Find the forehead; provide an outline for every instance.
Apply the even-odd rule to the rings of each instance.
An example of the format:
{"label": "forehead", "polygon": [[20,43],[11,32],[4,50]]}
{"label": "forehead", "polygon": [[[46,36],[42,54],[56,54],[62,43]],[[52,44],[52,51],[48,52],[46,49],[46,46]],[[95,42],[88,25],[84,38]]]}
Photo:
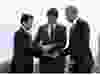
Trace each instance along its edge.
{"label": "forehead", "polygon": [[67,8],[66,7],[66,12],[72,13],[76,14],[74,13],[78,13],[78,9],[75,7],[71,6]]}
{"label": "forehead", "polygon": [[33,18],[28,18],[27,21],[33,21]]}
{"label": "forehead", "polygon": [[56,16],[55,16],[50,15],[50,16],[47,17],[51,18],[56,18]]}

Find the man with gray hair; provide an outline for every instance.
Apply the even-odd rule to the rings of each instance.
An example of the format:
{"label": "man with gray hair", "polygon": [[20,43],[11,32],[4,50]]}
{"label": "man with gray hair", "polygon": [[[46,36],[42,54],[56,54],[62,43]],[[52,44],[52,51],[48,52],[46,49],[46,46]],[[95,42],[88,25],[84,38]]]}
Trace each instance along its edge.
{"label": "man with gray hair", "polygon": [[71,72],[74,73],[90,73],[91,71],[91,69],[93,65],[93,60],[91,52],[89,46],[89,42],[90,38],[89,40],[90,31],[88,23],[82,19],[78,17],[78,9],[76,7],[72,6],[68,6],[65,10],[66,19],[72,24],[72,26],[70,30],[70,36],[69,45],[67,49],[65,51],[66,54],[69,50],[70,51],[71,59],[72,61],[73,59],[75,63],[73,64],[72,65]]}

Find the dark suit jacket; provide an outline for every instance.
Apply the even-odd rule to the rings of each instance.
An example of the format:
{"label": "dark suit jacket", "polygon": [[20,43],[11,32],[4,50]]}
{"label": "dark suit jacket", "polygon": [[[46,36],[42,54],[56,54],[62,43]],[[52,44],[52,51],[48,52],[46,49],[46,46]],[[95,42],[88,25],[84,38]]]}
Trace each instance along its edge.
{"label": "dark suit jacket", "polygon": [[43,45],[44,43],[44,45],[48,44],[55,43],[57,48],[64,48],[66,44],[66,28],[65,27],[58,24],[57,25],[55,29],[55,37],[54,35],[55,39],[56,40],[50,40],[48,34],[48,30],[47,32],[48,25],[47,24],[43,26],[40,26],[39,30],[37,34],[38,34],[35,41],[35,45],[38,45],[36,44],[40,42],[40,40],[44,41]]}
{"label": "dark suit jacket", "polygon": [[[49,53],[51,53],[55,50],[58,50],[60,53],[60,49],[65,47],[66,43],[66,28],[65,27],[58,24],[57,25],[55,29],[55,37],[54,35],[55,39],[54,40],[50,40],[48,34],[48,24],[46,24],[44,25],[39,27],[39,32],[38,30],[37,36],[34,42],[34,46],[37,47],[39,47],[37,45],[40,41],[40,40],[44,41],[43,44],[45,45],[55,43],[56,45],[56,47],[52,48]],[[51,68],[53,69],[53,70],[51,70],[52,71],[57,72],[59,71],[60,73],[62,71],[63,73],[64,69],[63,71],[64,67],[64,58],[62,55],[62,60],[61,58],[60,60],[61,56],[58,57],[58,55],[56,59],[54,58],[52,58],[48,56],[44,56],[40,58],[40,65],[41,63],[40,68],[40,72],[47,72],[45,71],[50,72],[50,71]],[[53,63],[57,63],[55,64],[54,65]],[[58,70],[57,69],[59,67],[60,67]],[[54,71],[54,69],[53,68],[56,68]],[[50,64],[53,64],[51,65],[50,67]],[[48,62],[53,62],[51,63]],[[48,64],[48,68],[47,66]],[[55,67],[53,66],[55,65]],[[56,70],[58,71],[56,71],[55,71]]]}
{"label": "dark suit jacket", "polygon": [[[90,30],[88,24],[88,23],[81,19],[78,19],[75,25],[74,24],[74,29],[72,26],[70,33],[70,37],[69,48],[68,49],[70,50],[72,58],[75,62],[76,63],[74,67],[74,64],[73,67],[73,71],[71,72],[76,72],[76,73],[80,72],[83,73],[81,72],[87,73],[85,72],[90,72],[92,67],[94,63],[92,56],[92,54],[89,47],[89,43],[90,37],[89,39],[90,34]],[[77,63],[79,65],[76,66]]]}
{"label": "dark suit jacket", "polygon": [[89,43],[90,37],[89,39],[90,34],[90,30],[87,22],[83,21],[85,20],[78,19],[76,24],[72,26],[71,31],[70,29],[70,34],[69,47],[71,51],[72,55],[77,56],[85,56],[89,55],[90,51],[89,47]]}
{"label": "dark suit jacket", "polygon": [[[32,67],[33,62],[32,51],[31,45],[32,47],[31,43],[32,45],[31,41],[32,43],[32,37],[25,31],[21,28],[15,33],[14,40],[14,51],[13,64],[15,64],[16,73],[17,72],[29,72],[33,71],[32,69],[33,65]],[[25,65],[28,64],[29,64],[29,66]],[[30,71],[27,69],[30,68]]]}

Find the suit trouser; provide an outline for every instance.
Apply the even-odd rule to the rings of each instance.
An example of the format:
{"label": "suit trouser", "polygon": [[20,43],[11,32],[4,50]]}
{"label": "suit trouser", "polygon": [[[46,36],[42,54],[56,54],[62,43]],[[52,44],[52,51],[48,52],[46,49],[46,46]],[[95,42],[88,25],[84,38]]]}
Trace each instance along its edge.
{"label": "suit trouser", "polygon": [[61,59],[63,58],[59,56],[57,57],[55,58],[57,59],[50,58],[52,57],[44,56],[40,58],[40,73],[64,73],[64,61],[63,60],[65,59]]}
{"label": "suit trouser", "polygon": [[75,62],[75,64],[72,64],[72,73],[90,73],[91,71],[91,69],[93,65],[91,62],[92,59],[89,59],[88,56],[72,56],[72,58]]}
{"label": "suit trouser", "polygon": [[[23,58],[23,59],[21,59],[19,58],[19,59],[16,59],[15,58],[12,60],[12,63],[11,63],[11,70],[10,73],[32,73],[33,72],[33,60],[32,57]],[[20,60],[19,59],[20,59]]]}

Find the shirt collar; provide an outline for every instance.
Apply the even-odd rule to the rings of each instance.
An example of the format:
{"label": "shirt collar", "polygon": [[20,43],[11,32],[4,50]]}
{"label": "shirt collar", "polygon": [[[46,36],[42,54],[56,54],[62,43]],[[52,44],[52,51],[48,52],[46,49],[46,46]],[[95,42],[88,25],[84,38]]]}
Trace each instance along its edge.
{"label": "shirt collar", "polygon": [[79,18],[78,16],[73,22],[73,24],[76,24]]}
{"label": "shirt collar", "polygon": [[32,27],[30,30],[26,30],[24,26],[22,26],[22,28],[25,32],[32,33]]}
{"label": "shirt collar", "polygon": [[[56,24],[53,24],[53,28],[56,28]],[[48,24],[48,27],[51,27],[51,24]]]}

